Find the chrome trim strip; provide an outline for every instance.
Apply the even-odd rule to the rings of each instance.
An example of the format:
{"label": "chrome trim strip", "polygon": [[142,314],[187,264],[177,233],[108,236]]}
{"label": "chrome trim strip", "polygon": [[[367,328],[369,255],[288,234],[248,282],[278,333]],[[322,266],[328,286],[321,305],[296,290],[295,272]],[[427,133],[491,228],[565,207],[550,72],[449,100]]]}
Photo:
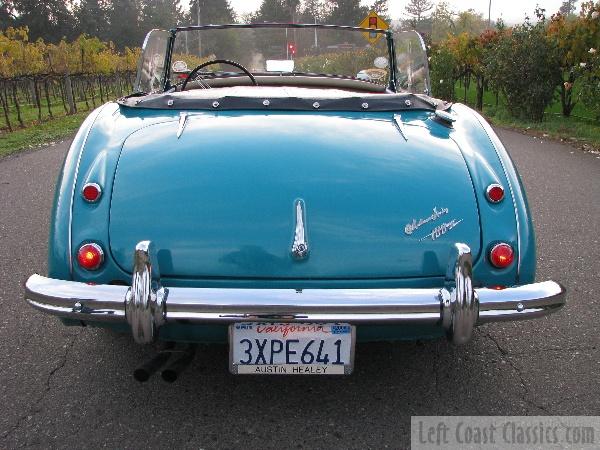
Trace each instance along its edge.
{"label": "chrome trim strip", "polygon": [[179,118],[177,134],[176,135],[178,140],[180,138],[184,130],[187,123],[187,120],[189,115],[185,112],[181,112]]}
{"label": "chrome trim strip", "polygon": [[[290,289],[220,289],[198,288],[169,288],[164,305],[164,322],[182,321],[193,323],[232,323],[242,321],[284,321],[366,323],[424,323],[438,325],[449,322],[443,313],[442,298],[450,292],[447,288],[406,289],[306,289],[300,292]],[[85,283],[52,279],[33,274],[27,281],[25,287],[25,299],[31,306],[44,312],[62,317],[85,321],[126,321],[125,302],[129,287],[106,285],[89,285]],[[565,288],[552,280],[528,285],[500,290],[486,289],[474,289],[479,302],[479,323],[498,321],[529,319],[555,312],[565,305]]]}
{"label": "chrome trim strip", "polygon": [[407,136],[405,130],[404,124],[403,122],[400,114],[394,114],[393,119],[395,125],[398,130],[405,141],[408,141]]}

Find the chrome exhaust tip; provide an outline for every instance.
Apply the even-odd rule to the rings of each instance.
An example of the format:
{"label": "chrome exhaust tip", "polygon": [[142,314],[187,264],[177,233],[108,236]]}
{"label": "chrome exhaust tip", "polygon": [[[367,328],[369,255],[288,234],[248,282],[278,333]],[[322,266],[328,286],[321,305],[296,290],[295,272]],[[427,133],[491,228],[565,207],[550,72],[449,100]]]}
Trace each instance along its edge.
{"label": "chrome exhaust tip", "polygon": [[167,343],[163,349],[156,355],[151,359],[134,370],[133,375],[134,379],[139,382],[145,382],[158,370],[168,361],[172,354],[173,343]]}
{"label": "chrome exhaust tip", "polygon": [[196,350],[196,344],[189,344],[181,356],[173,361],[162,371],[161,375],[162,379],[166,382],[171,383],[175,382],[183,371],[188,367],[193,360],[195,356]]}

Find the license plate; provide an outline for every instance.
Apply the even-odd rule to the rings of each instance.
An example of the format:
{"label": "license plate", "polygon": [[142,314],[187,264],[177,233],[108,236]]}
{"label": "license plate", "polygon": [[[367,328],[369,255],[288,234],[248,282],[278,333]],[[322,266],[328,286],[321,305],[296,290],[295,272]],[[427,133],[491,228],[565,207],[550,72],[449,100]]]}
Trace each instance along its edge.
{"label": "license plate", "polygon": [[319,375],[340,375],[352,373],[354,359],[355,327],[348,324],[329,323],[325,324],[267,323],[238,323],[230,325],[230,371],[235,374]]}

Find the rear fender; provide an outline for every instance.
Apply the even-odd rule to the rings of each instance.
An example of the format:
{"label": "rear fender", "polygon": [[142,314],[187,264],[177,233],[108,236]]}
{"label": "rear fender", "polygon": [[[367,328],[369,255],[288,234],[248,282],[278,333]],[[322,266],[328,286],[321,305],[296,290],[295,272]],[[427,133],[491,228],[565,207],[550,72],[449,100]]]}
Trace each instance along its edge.
{"label": "rear fender", "polygon": [[92,112],[85,120],[79,129],[67,153],[56,183],[53,205],[50,218],[50,227],[48,245],[48,272],[50,277],[66,280],[71,280],[72,254],[70,246],[71,237],[72,208],[75,192],[74,187],[79,172],[82,154],[91,131],[96,120],[106,105],[103,105]]}
{"label": "rear fender", "polygon": [[[526,196],[519,176],[513,162],[499,138],[486,120],[471,108],[461,104],[456,104],[451,107],[457,116],[452,136],[461,149],[473,180],[479,205],[482,236],[482,241],[489,246],[498,241],[504,241],[512,245],[515,250],[515,263],[510,269],[498,270],[490,265],[485,255],[478,260],[474,268],[474,278],[484,284],[505,285],[519,285],[533,282],[535,278],[536,257],[534,232]],[[497,182],[504,186],[506,195],[504,200],[498,204],[492,204],[487,201],[485,194],[486,189],[492,182]],[[488,252],[487,246],[483,251]]]}

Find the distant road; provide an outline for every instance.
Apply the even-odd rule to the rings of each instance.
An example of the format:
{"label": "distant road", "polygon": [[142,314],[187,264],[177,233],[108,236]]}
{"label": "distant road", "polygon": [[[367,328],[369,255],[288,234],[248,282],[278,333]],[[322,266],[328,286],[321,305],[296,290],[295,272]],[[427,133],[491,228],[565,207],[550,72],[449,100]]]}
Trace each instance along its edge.
{"label": "distant road", "polygon": [[48,220],[56,176],[68,147],[67,141],[38,151],[0,160],[0,341],[0,405],[0,448],[30,447],[191,448],[237,447],[252,448],[396,448],[409,446],[410,415],[597,415],[600,410],[600,344],[600,159],[568,146],[504,130],[498,131],[515,160],[526,186],[538,235],[539,263],[538,278],[559,280],[569,288],[568,307],[557,315],[531,322],[486,325],[477,330],[474,340],[466,347],[454,348],[445,342],[364,344],[357,347],[355,375],[345,378],[320,378],[234,377],[227,372],[227,346],[202,347],[191,368],[172,386],[155,377],[145,384],[135,383],[130,372],[152,352],[136,345],[130,337],[92,328],[65,328],[56,320],[30,309],[22,300],[22,284],[32,272],[45,273]]}

